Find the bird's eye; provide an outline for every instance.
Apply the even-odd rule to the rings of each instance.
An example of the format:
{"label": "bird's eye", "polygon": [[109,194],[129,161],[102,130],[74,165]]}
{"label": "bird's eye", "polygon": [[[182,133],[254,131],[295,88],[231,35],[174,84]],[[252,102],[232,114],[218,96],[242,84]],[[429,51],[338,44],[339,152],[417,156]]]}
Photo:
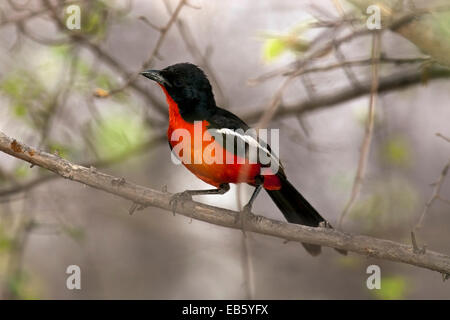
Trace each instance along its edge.
{"label": "bird's eye", "polygon": [[180,79],[176,79],[173,81],[173,85],[176,87],[180,87],[183,86],[183,81]]}

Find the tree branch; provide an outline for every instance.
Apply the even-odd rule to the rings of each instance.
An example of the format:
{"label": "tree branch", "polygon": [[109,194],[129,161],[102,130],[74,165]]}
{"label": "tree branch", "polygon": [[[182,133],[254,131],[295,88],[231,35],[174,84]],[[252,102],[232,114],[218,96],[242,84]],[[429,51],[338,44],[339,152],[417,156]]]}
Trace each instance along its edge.
{"label": "tree branch", "polygon": [[[320,95],[317,99],[305,101],[290,105],[280,105],[273,116],[273,119],[278,118],[301,114],[305,112],[314,111],[338,104],[343,102],[361,97],[371,92],[371,85],[372,81],[363,82],[360,87],[350,87],[341,89],[336,93],[325,95]],[[380,77],[378,91],[379,95],[383,93],[397,90],[411,86],[426,83],[428,81],[447,78],[450,78],[450,70],[445,68],[430,68],[424,73],[420,71],[410,72],[403,72],[387,76]],[[243,115],[243,119],[250,123],[255,123],[260,119],[262,112],[260,109]]]}
{"label": "tree branch", "polygon": [[[250,215],[246,224],[246,230],[261,234],[268,235],[292,241],[316,244],[354,252],[367,256],[409,264],[446,274],[450,274],[450,256],[430,251],[420,254],[414,252],[411,246],[398,243],[392,241],[345,233],[335,230],[324,228],[315,228],[282,222],[258,216]],[[171,194],[154,190],[128,182],[124,179],[105,174],[93,169],[74,164],[55,155],[44,152],[28,146],[8,137],[0,131],[0,150],[12,156],[49,170],[67,179],[73,180],[124,198],[144,206],[152,206],[167,210],[173,209],[170,203]],[[235,219],[237,212],[203,204],[193,201],[185,201],[177,207],[177,212],[188,217],[221,226],[239,229],[241,224],[236,224]]]}

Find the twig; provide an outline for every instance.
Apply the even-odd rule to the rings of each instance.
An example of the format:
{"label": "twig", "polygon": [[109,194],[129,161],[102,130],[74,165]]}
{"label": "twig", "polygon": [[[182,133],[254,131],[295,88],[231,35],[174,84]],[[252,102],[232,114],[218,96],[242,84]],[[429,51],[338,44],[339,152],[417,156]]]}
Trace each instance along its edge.
{"label": "twig", "polygon": [[426,252],[426,248],[425,244],[422,248],[419,248],[417,242],[415,234],[415,232],[411,231],[411,238],[413,250],[414,253],[419,254],[423,254]]}
{"label": "twig", "polygon": [[445,136],[440,133],[436,133],[436,137],[437,136],[441,138],[450,143],[450,138],[449,138]]}
{"label": "twig", "polygon": [[[276,75],[288,76],[295,73],[298,76],[309,73],[325,72],[341,68],[356,66],[363,66],[370,65],[374,63],[382,64],[393,64],[397,65],[404,64],[409,64],[422,63],[430,60],[430,58],[395,58],[385,57],[381,56],[378,60],[366,59],[351,60],[347,61],[342,61],[338,63],[333,63],[328,65],[313,67],[306,68],[300,71],[292,71],[287,69],[283,72],[276,71]],[[253,86],[265,80],[267,76],[271,77],[270,73],[256,78],[249,79],[248,84]]]}
{"label": "twig", "polygon": [[[353,205],[359,195],[364,177],[368,159],[374,127],[375,117],[376,96],[378,91],[379,82],[378,69],[378,64],[374,63],[372,66],[372,82],[369,106],[369,112],[366,127],[365,134],[362,145],[357,171],[352,188],[351,195],[342,212],[340,217],[338,226],[340,228],[346,215]],[[371,55],[374,60],[379,59],[380,51],[380,46],[381,36],[379,32],[373,33],[372,47],[372,51]]]}
{"label": "twig", "polygon": [[[228,104],[227,99],[222,89],[219,79],[216,75],[212,66],[208,55],[201,52],[187,24],[179,17],[176,21],[176,26],[187,49],[191,54],[194,59],[199,66],[203,68],[208,77],[216,91],[216,100],[218,104],[223,106]],[[173,15],[172,9],[171,9],[169,1],[164,1],[167,10],[170,15]]]}
{"label": "twig", "polygon": [[[158,28],[152,24],[150,24],[151,27],[158,30],[160,34],[156,43],[150,55],[143,64],[140,71],[149,68],[153,62],[155,58],[159,55],[159,51],[165,39],[168,32],[176,20],[181,10],[186,3],[186,0],[180,0],[175,10],[167,23],[164,27]],[[139,74],[140,73],[135,73],[128,77],[128,78],[123,85],[110,91],[110,95],[113,95],[124,90],[127,87],[133,82],[135,81]],[[150,23],[146,18],[147,23]]]}
{"label": "twig", "polygon": [[[326,228],[316,228],[282,222],[258,216],[250,216],[246,225],[248,231],[273,236],[285,240],[315,244],[349,251],[372,257],[409,264],[443,273],[450,274],[450,256],[431,251],[421,255],[415,254],[410,246],[391,241],[360,235],[354,235]],[[134,184],[126,181],[120,185],[112,183],[120,179],[89,168],[74,164],[57,156],[32,148],[13,139],[0,132],[0,150],[10,155],[51,171],[65,178],[76,181],[121,197],[142,205],[157,207],[172,213],[171,194],[162,192]],[[185,200],[177,206],[177,213],[195,219],[225,227],[239,229],[235,222],[235,217],[238,212],[202,204],[194,201]]]}
{"label": "twig", "polygon": [[285,80],[280,87],[275,93],[270,103],[270,104],[263,113],[260,118],[256,127],[257,129],[260,128],[266,128],[268,124],[272,119],[277,112],[281,104],[281,101],[283,93],[294,78],[293,76],[286,78]]}
{"label": "twig", "polygon": [[450,164],[450,159],[449,162],[446,164],[442,170],[440,175],[437,181],[433,184],[434,186],[431,198],[428,200],[416,225],[414,228],[414,230],[420,229],[422,227],[425,216],[430,208],[434,201],[440,198],[440,191],[441,189],[446,176],[449,170]]}
{"label": "twig", "polygon": [[155,57],[158,53],[161,46],[167,34],[167,33],[176,20],[183,7],[186,3],[186,0],[180,0],[178,4],[166,25],[161,29],[160,35],[155,46],[152,51],[149,57],[143,65],[143,69],[145,69],[149,67],[152,63]]}

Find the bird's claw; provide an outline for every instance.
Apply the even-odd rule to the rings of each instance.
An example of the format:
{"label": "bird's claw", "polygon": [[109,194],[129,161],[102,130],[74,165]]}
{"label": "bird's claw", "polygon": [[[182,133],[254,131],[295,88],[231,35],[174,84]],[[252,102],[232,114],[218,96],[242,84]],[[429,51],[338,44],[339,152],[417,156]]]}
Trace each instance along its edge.
{"label": "bird's claw", "polygon": [[333,228],[329,222],[327,221],[322,221],[319,223],[319,227],[327,229],[333,229]]}
{"label": "bird's claw", "polygon": [[177,193],[172,196],[169,202],[169,204],[172,208],[173,215],[175,215],[176,210],[178,203],[178,202],[191,201],[192,199],[192,198],[191,194],[186,191],[178,193]]}

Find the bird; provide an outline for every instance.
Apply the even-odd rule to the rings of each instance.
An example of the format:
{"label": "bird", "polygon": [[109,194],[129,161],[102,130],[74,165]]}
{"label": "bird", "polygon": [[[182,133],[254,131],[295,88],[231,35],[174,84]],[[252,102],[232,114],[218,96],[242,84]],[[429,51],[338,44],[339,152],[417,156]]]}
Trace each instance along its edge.
{"label": "bird", "polygon": [[[284,169],[278,157],[264,140],[258,138],[247,124],[236,115],[216,105],[212,87],[205,73],[197,66],[191,63],[177,63],[160,70],[150,69],[140,72],[141,75],[157,83],[164,92],[168,106],[169,120],[167,135],[170,148],[174,151],[178,160],[199,179],[214,187],[213,189],[199,190],[188,190],[175,194],[171,201],[174,205],[182,199],[192,199],[192,196],[210,194],[224,194],[230,190],[230,184],[246,183],[256,188],[242,211],[250,213],[253,204],[261,190],[265,190],[288,222],[313,227],[332,227],[288,180]],[[258,159],[251,161],[249,152],[251,148],[256,149],[259,154],[263,154],[271,160],[270,166]],[[316,244],[302,243],[307,252],[313,256],[320,254],[321,246]],[[214,150],[211,154],[215,161],[195,161],[196,156],[205,154],[207,146]],[[204,142],[196,144],[194,136],[200,134],[203,139],[209,141],[206,147]],[[342,250],[338,250],[342,254],[347,253]]]}

